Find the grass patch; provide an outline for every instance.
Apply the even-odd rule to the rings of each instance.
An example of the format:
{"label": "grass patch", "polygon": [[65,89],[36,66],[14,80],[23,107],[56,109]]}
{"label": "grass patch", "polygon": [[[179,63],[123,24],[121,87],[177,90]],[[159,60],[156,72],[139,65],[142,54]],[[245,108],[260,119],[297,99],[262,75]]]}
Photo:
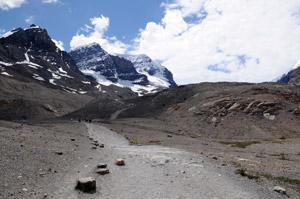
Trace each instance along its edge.
{"label": "grass patch", "polygon": [[282,182],[288,183],[294,185],[300,185],[300,180],[298,179],[293,179],[281,176],[278,177],[274,176],[273,176],[269,174],[262,173],[261,175],[260,173],[260,175],[265,177],[266,179],[271,180],[276,180]]}
{"label": "grass patch", "polygon": [[162,142],[163,141],[157,140],[147,140],[143,141],[136,139],[131,139],[127,136],[124,137],[129,141],[130,145],[146,145],[157,144],[161,144]]}
{"label": "grass patch", "polygon": [[280,154],[268,154],[271,156],[280,156]]}
{"label": "grass patch", "polygon": [[243,168],[240,169],[237,169],[235,173],[244,177],[246,177],[250,179],[259,179],[261,175],[262,176],[269,180],[273,180],[286,183],[293,185],[300,185],[300,180],[298,179],[294,179],[286,177],[280,176],[278,177],[270,175],[271,174],[261,173],[251,174],[250,172]]}
{"label": "grass patch", "polygon": [[289,157],[288,157],[283,153],[281,153],[280,156],[279,160],[283,160],[290,161]]}
{"label": "grass patch", "polygon": [[246,148],[248,146],[254,144],[258,144],[262,142],[256,141],[249,141],[233,142],[228,142],[222,141],[219,143],[229,145],[232,147],[242,148]]}
{"label": "grass patch", "polygon": [[[148,143],[153,144],[160,144],[162,142],[159,140],[149,140]],[[146,142],[147,142],[147,141],[146,140]]]}
{"label": "grass patch", "polygon": [[253,175],[250,173],[245,169],[241,168],[242,169],[237,169],[235,173],[240,175],[244,177],[247,177],[249,179],[259,179],[259,176],[257,175]]}

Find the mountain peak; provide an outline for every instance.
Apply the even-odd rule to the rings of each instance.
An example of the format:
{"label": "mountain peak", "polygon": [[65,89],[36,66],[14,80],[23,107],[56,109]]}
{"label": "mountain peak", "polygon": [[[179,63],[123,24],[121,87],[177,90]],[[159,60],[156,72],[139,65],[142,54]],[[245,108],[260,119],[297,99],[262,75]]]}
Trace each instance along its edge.
{"label": "mountain peak", "polygon": [[111,55],[101,48],[100,44],[91,43],[91,44],[79,47],[71,51],[70,54],[72,56],[80,70],[87,75],[92,77],[102,84],[108,85],[113,84],[122,87],[128,87],[135,92],[139,93],[141,95],[147,93],[153,93],[166,88],[172,88],[177,86],[173,79],[172,73],[163,66],[156,62],[152,61],[150,57],[144,54],[136,55]]}

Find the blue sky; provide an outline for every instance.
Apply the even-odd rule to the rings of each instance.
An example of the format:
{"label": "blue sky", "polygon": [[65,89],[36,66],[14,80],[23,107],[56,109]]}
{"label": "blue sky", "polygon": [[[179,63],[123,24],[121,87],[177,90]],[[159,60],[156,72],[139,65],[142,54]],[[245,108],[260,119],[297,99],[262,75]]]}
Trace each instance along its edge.
{"label": "blue sky", "polygon": [[[144,28],[147,22],[152,21],[159,22],[163,15],[163,9],[160,5],[162,1],[160,0],[130,0],[126,1],[122,0],[89,0],[85,1],[81,0],[63,0],[58,2],[48,3],[44,3],[40,0],[28,0],[18,8],[6,10],[0,10],[0,20],[1,22],[0,29],[8,31],[16,27],[20,27],[24,28],[28,26],[32,23],[38,25],[47,30],[51,37],[57,40],[61,40],[65,45],[64,46],[67,51],[69,50],[69,42],[79,29],[89,22],[90,18],[101,16],[108,16],[110,20],[110,26],[106,33],[108,35],[113,35],[125,42],[129,42],[137,36],[138,30]],[[30,19],[32,16],[32,21],[25,22],[25,19]]]}
{"label": "blue sky", "polygon": [[168,68],[173,74],[176,82],[180,84],[195,83],[208,81],[212,82],[223,81],[256,82],[270,81],[280,76],[294,66],[300,59],[300,0],[179,0],[53,0],[0,0],[0,35],[16,27],[26,27],[33,23],[47,29],[50,36],[63,46],[66,51],[76,47],[94,42],[99,43],[108,53],[145,54],[158,61]]}

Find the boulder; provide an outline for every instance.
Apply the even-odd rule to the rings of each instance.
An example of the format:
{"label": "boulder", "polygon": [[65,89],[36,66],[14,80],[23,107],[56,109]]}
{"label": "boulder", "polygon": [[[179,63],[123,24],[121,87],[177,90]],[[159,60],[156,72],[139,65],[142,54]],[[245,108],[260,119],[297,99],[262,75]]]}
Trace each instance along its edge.
{"label": "boulder", "polygon": [[97,168],[107,168],[107,164],[105,163],[101,163],[97,165]]}
{"label": "boulder", "polygon": [[96,173],[103,175],[110,173],[109,172],[109,170],[105,168],[99,168],[101,169],[96,169]]}
{"label": "boulder", "polygon": [[125,163],[124,159],[120,158],[116,159],[116,165],[121,166],[125,165]]}
{"label": "boulder", "polygon": [[280,193],[285,195],[286,194],[286,190],[282,187],[278,186],[275,186],[273,190],[276,192]]}
{"label": "boulder", "polygon": [[84,192],[88,192],[95,191],[96,189],[96,182],[95,178],[91,177],[86,177],[88,178],[82,178],[77,181],[77,184],[75,188]]}

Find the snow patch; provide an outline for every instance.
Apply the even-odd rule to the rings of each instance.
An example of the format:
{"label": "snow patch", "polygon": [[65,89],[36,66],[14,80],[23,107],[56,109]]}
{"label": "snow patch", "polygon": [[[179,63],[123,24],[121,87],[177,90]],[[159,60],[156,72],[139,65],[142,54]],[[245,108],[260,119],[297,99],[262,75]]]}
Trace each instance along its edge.
{"label": "snow patch", "polygon": [[296,68],[300,67],[300,59],[292,68],[292,69],[296,69]]}
{"label": "snow patch", "polygon": [[18,29],[14,29],[12,30],[7,32],[1,36],[0,37],[1,38],[6,38],[10,36],[19,31]]}
{"label": "snow patch", "polygon": [[61,76],[57,75],[56,74],[52,72],[52,77],[56,79],[61,79]]}
{"label": "snow patch", "polygon": [[6,76],[13,77],[13,75],[11,75],[6,72],[1,72],[1,74]]}
{"label": "snow patch", "polygon": [[40,26],[31,26],[26,28],[23,30],[36,29],[40,29]]}
{"label": "snow patch", "polygon": [[33,74],[33,78],[40,81],[45,81],[45,79],[36,74]]}
{"label": "snow patch", "polygon": [[102,90],[101,85],[99,84],[94,87],[97,88],[100,92]]}
{"label": "snow patch", "polygon": [[59,69],[59,72],[67,74],[68,73],[64,70],[63,69],[61,66]]}
{"label": "snow patch", "polygon": [[26,64],[30,67],[35,69],[42,68],[44,68],[38,64],[31,62],[29,58],[27,51],[24,55],[25,56],[25,60],[20,62],[16,62],[16,64]]}
{"label": "snow patch", "polygon": [[72,79],[74,78],[66,74],[59,73],[60,76],[66,77]]}
{"label": "snow patch", "polygon": [[52,79],[49,79],[49,83],[54,85],[58,85],[57,84],[53,82],[56,80]]}
{"label": "snow patch", "polygon": [[0,65],[10,66],[14,65],[13,64],[5,62],[0,61]]}
{"label": "snow patch", "polygon": [[68,87],[65,87],[68,89],[75,92],[78,90]]}
{"label": "snow patch", "polygon": [[87,81],[82,81],[82,83],[87,84],[91,84],[91,82]]}
{"label": "snow patch", "polygon": [[79,91],[80,94],[86,94],[88,92],[84,91]]}

